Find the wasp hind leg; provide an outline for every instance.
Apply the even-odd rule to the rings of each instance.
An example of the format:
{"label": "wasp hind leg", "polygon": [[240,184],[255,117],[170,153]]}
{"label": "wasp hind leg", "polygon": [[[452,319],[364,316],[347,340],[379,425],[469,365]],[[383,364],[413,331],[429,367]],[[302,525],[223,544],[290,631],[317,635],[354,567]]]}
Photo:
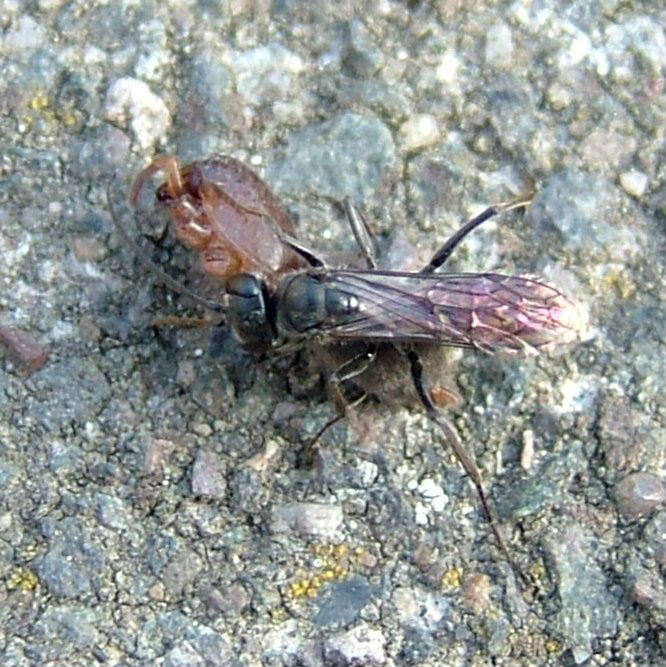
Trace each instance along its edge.
{"label": "wasp hind leg", "polygon": [[466,223],[458,230],[437,250],[428,264],[421,269],[420,273],[431,273],[444,265],[455,249],[466,236],[484,222],[497,215],[514,209],[527,207],[531,202],[535,193],[527,193],[506,202],[503,202],[489,207],[473,218]]}
{"label": "wasp hind leg", "polygon": [[488,499],[485,491],[481,474],[476,463],[461,441],[456,429],[442,414],[435,405],[427,388],[421,361],[417,353],[413,350],[409,350],[406,355],[409,361],[412,378],[416,391],[429,419],[438,425],[446,443],[450,446],[459,462],[475,487],[486,517],[499,547],[505,558],[513,570],[524,584],[530,585],[523,573],[516,565],[500,529],[499,520],[495,511]]}

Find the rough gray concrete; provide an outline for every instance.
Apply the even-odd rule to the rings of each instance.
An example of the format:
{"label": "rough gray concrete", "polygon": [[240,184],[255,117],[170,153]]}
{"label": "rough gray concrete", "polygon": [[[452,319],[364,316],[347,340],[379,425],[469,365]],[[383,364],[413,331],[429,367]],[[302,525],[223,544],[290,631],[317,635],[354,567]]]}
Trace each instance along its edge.
{"label": "rough gray concrete", "polygon": [[[0,662],[7,667],[100,664],[131,667],[387,665],[413,666],[658,665],[666,660],[666,512],[663,507],[666,441],[665,241],[666,11],[659,3],[458,2],[173,2],[169,0],[108,3],[4,0],[0,39],[0,326],[27,332],[49,352],[47,365],[27,376],[17,349],[0,351]],[[553,358],[503,359],[456,353],[455,390],[465,401],[454,421],[479,462],[517,564],[532,584],[522,590],[491,536],[473,489],[419,409],[367,404],[325,435],[318,468],[304,468],[299,451],[333,413],[319,381],[291,357],[256,366],[223,331],[150,327],[152,318],[199,313],[147,273],[111,223],[109,201],[165,269],[210,296],[219,288],[199,280],[196,257],[161,236],[165,219],[152,212],[148,195],[134,219],[125,204],[129,183],[154,154],[167,150],[188,161],[218,152],[235,155],[262,173],[296,217],[299,237],[330,254],[354,247],[336,199],[352,195],[395,260],[414,253],[421,263],[458,225],[485,206],[534,185],[538,194],[527,215],[512,214],[479,230],[460,248],[450,269],[538,273],[579,300],[591,322],[580,345]]]}

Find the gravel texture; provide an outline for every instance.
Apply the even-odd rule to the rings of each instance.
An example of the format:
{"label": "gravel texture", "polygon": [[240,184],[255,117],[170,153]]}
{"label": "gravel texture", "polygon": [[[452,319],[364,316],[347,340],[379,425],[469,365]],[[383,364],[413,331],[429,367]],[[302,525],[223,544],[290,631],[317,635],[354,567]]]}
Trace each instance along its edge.
{"label": "gravel texture", "polygon": [[[666,662],[666,267],[666,36],[664,3],[516,1],[491,3],[435,2],[187,2],[143,0],[107,3],[4,0],[0,23],[0,579],[0,662],[4,667],[109,665],[113,667],[410,666],[658,665]],[[286,358],[256,365],[223,329],[150,327],[153,318],[202,314],[147,272],[112,224],[111,208],[166,270],[210,296],[220,289],[197,275],[198,260],[163,234],[166,220],[152,210],[148,192],[135,216],[125,204],[131,180],[156,153],[168,151],[186,161],[230,153],[262,173],[296,218],[299,237],[332,256],[354,250],[338,200],[349,194],[359,204],[394,265],[419,266],[458,225],[487,205],[535,186],[532,208],[483,225],[457,252],[448,270],[536,273],[578,299],[590,322],[580,344],[553,357],[510,360],[454,351],[454,386],[464,402],[453,418],[481,468],[514,558],[531,585],[521,585],[495,544],[473,489],[419,408],[367,403],[325,434],[315,467],[304,464],[303,446],[334,413],[321,382],[307,362]]]}

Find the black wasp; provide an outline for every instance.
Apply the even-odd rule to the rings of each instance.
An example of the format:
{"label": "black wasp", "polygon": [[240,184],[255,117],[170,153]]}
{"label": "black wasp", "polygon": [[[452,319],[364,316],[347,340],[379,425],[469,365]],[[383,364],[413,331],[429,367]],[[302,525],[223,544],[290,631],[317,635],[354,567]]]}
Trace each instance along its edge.
{"label": "black wasp", "polygon": [[[329,268],[317,252],[284,233],[276,223],[271,222],[279,239],[301,258],[306,268],[281,273],[271,284],[257,274],[241,273],[229,276],[225,282],[225,299],[222,305],[199,298],[155,267],[163,281],[209,308],[223,311],[230,327],[243,346],[254,353],[291,352],[308,341],[324,344],[361,344],[362,349],[331,376],[333,389],[363,373],[373,363],[381,346],[394,346],[405,358],[417,394],[429,418],[437,424],[475,486],[498,543],[509,560],[511,560],[486,497],[478,467],[461,442],[455,429],[437,408],[428,389],[417,347],[422,343],[475,349],[485,353],[534,354],[551,346],[575,341],[582,324],[577,307],[556,288],[531,277],[486,273],[438,273],[459,243],[480,224],[501,213],[528,205],[533,197],[529,195],[490,207],[466,223],[437,250],[429,262],[418,272],[378,270],[373,241],[362,215],[349,200],[344,201],[348,219],[367,269]],[[252,213],[268,218],[264,211],[247,209]]]}
{"label": "black wasp", "polygon": [[486,353],[533,354],[553,345],[571,342],[577,337],[582,322],[576,306],[557,289],[534,278],[493,273],[438,273],[457,245],[475,228],[497,214],[529,204],[531,195],[488,208],[465,224],[437,250],[430,261],[418,272],[378,271],[372,240],[362,215],[349,201],[345,201],[351,228],[368,267],[364,270],[331,268],[312,250],[300,242],[282,235],[282,240],[308,264],[308,268],[282,276],[274,291],[269,291],[262,279],[250,274],[239,274],[228,279],[226,287],[228,321],[241,343],[253,350],[281,350],[311,338],[323,344],[364,342],[368,347],[333,374],[332,382],[337,385],[362,373],[374,361],[379,345],[393,345],[400,349],[409,365],[415,390],[428,415],[439,427],[475,486],[500,546],[506,550],[484,491],[479,470],[461,442],[454,428],[436,407],[428,390],[417,346],[425,343],[476,349]]}

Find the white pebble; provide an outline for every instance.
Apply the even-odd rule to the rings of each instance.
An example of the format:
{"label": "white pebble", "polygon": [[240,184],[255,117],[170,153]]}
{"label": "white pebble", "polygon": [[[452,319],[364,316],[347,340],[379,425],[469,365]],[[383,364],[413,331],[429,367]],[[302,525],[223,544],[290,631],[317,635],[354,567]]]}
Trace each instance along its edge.
{"label": "white pebble", "polygon": [[424,504],[420,502],[417,502],[414,509],[415,521],[416,525],[428,525],[428,513],[426,508]]}
{"label": "white pebble", "polygon": [[535,437],[533,429],[526,429],[523,433],[523,446],[521,451],[520,462],[521,467],[528,472],[532,468],[535,450],[534,447]]}
{"label": "white pebble", "polygon": [[120,125],[129,125],[133,132],[138,143],[143,150],[150,148],[156,141],[166,133],[171,121],[169,112],[163,100],[151,91],[149,87],[145,82],[131,77],[123,77],[113,82],[108,90],[104,112],[105,118]]}
{"label": "white pebble", "polygon": [[358,466],[358,470],[360,474],[363,485],[367,488],[375,481],[378,475],[378,466],[370,461],[362,461]]}
{"label": "white pebble", "polygon": [[452,85],[458,80],[458,71],[460,67],[460,62],[456,55],[452,51],[448,51],[443,56],[435,71],[435,75],[438,80],[444,84]]}
{"label": "white pebble", "polygon": [[507,68],[511,66],[513,58],[514,45],[510,28],[505,24],[498,24],[493,26],[488,30],[485,47],[485,60],[489,65],[500,68]]}
{"label": "white pebble", "polygon": [[428,503],[433,512],[442,512],[447,503],[448,499],[441,486],[437,485],[433,480],[427,478],[422,480],[418,487],[418,492]]}
{"label": "white pebble", "polygon": [[648,184],[648,176],[644,173],[633,169],[621,174],[619,178],[621,187],[630,195],[639,199],[645,192]]}
{"label": "white pebble", "polygon": [[427,499],[431,499],[443,494],[443,490],[441,486],[437,485],[433,480],[429,478],[424,478],[420,483],[418,487],[418,491],[420,495]]}
{"label": "white pebble", "polygon": [[430,114],[418,114],[413,116],[403,123],[400,131],[402,138],[403,147],[408,152],[413,152],[434,144],[440,140],[440,133],[438,128],[436,119]]}

